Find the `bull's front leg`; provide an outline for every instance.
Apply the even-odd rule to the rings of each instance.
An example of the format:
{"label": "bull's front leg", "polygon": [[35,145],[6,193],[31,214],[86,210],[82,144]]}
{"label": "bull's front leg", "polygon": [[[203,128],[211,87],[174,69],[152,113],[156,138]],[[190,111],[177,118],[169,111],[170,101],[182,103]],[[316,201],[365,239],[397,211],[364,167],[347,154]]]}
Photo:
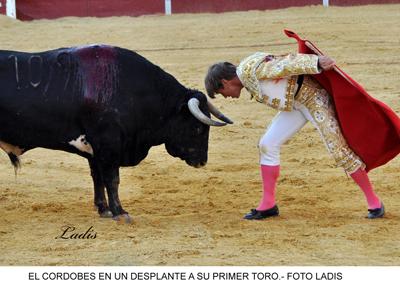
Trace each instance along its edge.
{"label": "bull's front leg", "polygon": [[127,212],[123,209],[119,199],[118,193],[119,183],[119,166],[103,166],[102,171],[104,183],[107,191],[109,207],[113,215],[114,220],[127,223],[131,223],[132,219]]}
{"label": "bull's front leg", "polygon": [[105,195],[105,187],[102,175],[97,163],[96,163],[94,159],[90,159],[89,161],[89,165],[91,170],[91,175],[93,180],[94,188],[94,202],[95,206],[101,218],[109,218],[113,216],[113,215],[108,206],[107,201]]}
{"label": "bull's front leg", "polygon": [[105,199],[104,190],[104,186],[107,191],[108,201],[108,207],[112,213],[113,219],[122,222],[131,223],[132,219],[122,207],[118,196],[119,178],[119,169],[121,154],[121,136],[122,132],[118,117],[118,113],[114,110],[104,110],[86,114],[82,119],[82,124],[87,138],[93,149],[93,156],[92,161],[96,176],[95,185],[97,185],[97,190],[95,190],[95,201],[100,204],[100,208],[107,207],[104,204]]}

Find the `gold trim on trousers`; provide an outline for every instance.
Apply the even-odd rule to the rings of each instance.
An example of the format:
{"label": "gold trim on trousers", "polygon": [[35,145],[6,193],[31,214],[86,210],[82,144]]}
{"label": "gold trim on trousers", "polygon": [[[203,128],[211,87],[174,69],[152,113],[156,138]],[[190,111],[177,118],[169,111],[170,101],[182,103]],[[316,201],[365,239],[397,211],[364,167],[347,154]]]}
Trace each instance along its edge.
{"label": "gold trim on trousers", "polygon": [[343,167],[345,171],[349,174],[353,173],[361,167],[365,169],[365,165],[362,161],[352,150],[348,145],[342,133],[338,123],[334,106],[330,96],[314,79],[309,76],[305,76],[301,87],[295,98],[294,106],[294,110],[290,112],[279,112],[277,116],[272,121],[265,134],[260,141],[260,163],[267,165],[276,165],[280,164],[279,156],[280,150],[280,146],[291,137],[309,121],[313,124],[320,134],[329,152],[336,162],[337,166]]}

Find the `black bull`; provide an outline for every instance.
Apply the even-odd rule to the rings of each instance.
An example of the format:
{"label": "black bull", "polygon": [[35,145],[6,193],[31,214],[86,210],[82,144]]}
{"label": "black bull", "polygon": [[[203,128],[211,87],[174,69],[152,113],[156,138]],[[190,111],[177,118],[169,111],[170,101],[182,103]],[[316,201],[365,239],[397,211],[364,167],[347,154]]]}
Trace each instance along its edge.
{"label": "black bull", "polygon": [[[136,166],[147,156],[149,149],[153,146],[164,144],[169,154],[180,158],[190,165],[197,167],[205,165],[207,161],[209,125],[221,126],[231,122],[210,104],[204,94],[198,91],[185,88],[174,77],[136,53],[125,49],[114,47],[97,45],[72,48],[66,48],[33,54],[13,51],[0,51],[0,147],[6,151],[15,167],[19,165],[19,155],[31,149],[38,147],[75,153],[88,159],[94,184],[94,202],[100,215],[130,222],[131,218],[122,207],[118,197],[119,175],[119,166]],[[221,123],[210,119],[210,112],[225,122]],[[108,204],[105,196],[107,190]]]}

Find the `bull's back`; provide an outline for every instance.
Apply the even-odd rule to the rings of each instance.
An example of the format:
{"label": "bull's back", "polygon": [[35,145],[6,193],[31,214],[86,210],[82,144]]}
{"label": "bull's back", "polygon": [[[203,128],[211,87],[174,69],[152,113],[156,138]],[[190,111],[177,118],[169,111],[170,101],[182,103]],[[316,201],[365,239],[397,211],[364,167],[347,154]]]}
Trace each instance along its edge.
{"label": "bull's back", "polygon": [[117,109],[125,118],[126,122],[133,123],[137,127],[139,123],[147,123],[141,118],[151,113],[161,113],[165,110],[164,101],[161,97],[165,90],[175,94],[175,88],[181,88],[180,84],[170,75],[143,57],[132,51],[121,48],[103,45],[93,45],[80,47],[65,48],[37,53],[28,53],[13,51],[0,51],[0,84],[2,88],[0,94],[0,139],[8,137],[19,140],[23,138],[35,138],[39,134],[43,137],[49,137],[53,140],[59,139],[64,134],[79,128],[79,120],[83,113],[95,114],[102,109]]}

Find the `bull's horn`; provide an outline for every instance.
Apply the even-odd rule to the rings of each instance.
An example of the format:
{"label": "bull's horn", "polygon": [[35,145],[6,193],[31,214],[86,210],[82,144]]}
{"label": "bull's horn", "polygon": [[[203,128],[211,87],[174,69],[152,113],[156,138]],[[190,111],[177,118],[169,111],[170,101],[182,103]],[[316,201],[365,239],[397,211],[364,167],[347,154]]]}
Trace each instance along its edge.
{"label": "bull's horn", "polygon": [[209,102],[207,102],[210,113],[214,115],[217,118],[229,124],[233,124],[233,121],[232,121],[218,110],[212,103],[208,101]]}
{"label": "bull's horn", "polygon": [[199,107],[199,100],[195,98],[191,98],[188,102],[188,107],[193,116],[201,122],[207,125],[212,126],[224,126],[227,124],[215,121],[211,119],[202,112]]}

